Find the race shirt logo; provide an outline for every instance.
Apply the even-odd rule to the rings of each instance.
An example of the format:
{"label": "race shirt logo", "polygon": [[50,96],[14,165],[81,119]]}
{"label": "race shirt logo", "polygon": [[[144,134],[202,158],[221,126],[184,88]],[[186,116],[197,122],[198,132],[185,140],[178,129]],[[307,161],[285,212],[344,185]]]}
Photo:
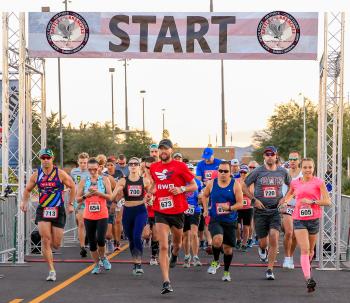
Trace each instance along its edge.
{"label": "race shirt logo", "polygon": [[266,198],[276,198],[277,196],[277,187],[275,186],[264,186],[262,187],[263,191],[263,197]]}
{"label": "race shirt logo", "polygon": [[99,202],[90,202],[89,205],[88,209],[90,213],[100,212],[101,207]]}
{"label": "race shirt logo", "polygon": [[173,188],[176,186],[173,184],[157,184],[157,189],[160,190],[168,190]]}
{"label": "race shirt logo", "polygon": [[128,185],[127,192],[128,190],[128,196],[133,197],[138,197],[142,195],[142,186],[140,185]]}
{"label": "race shirt logo", "polygon": [[228,202],[218,203],[217,201],[216,206],[216,211],[217,215],[225,215],[230,213],[230,211],[225,211],[223,208],[223,206],[230,206],[230,202]]}
{"label": "race shirt logo", "polygon": [[195,209],[194,205],[190,205],[189,203],[188,208],[184,213],[188,215],[194,215],[195,211]]}
{"label": "race shirt logo", "polygon": [[162,181],[170,179],[173,173],[174,173],[173,171],[169,171],[166,169],[165,169],[161,172],[155,172],[156,175],[160,181]]}
{"label": "race shirt logo", "polygon": [[173,208],[174,206],[174,202],[172,198],[173,197],[167,196],[169,197],[163,197],[159,198],[159,202],[160,208],[161,210]]}
{"label": "race shirt logo", "polygon": [[45,207],[43,210],[43,218],[50,219],[54,219],[58,218],[58,208],[56,207]]}

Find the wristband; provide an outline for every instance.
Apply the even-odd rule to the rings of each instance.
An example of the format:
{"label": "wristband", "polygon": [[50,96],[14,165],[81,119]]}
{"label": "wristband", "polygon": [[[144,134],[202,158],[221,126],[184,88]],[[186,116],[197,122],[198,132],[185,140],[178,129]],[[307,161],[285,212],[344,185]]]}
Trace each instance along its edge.
{"label": "wristband", "polygon": [[312,200],[312,204],[318,204],[316,202],[318,201],[316,200]]}
{"label": "wristband", "polygon": [[86,198],[85,194],[84,196],[83,194],[82,199],[85,200]]}

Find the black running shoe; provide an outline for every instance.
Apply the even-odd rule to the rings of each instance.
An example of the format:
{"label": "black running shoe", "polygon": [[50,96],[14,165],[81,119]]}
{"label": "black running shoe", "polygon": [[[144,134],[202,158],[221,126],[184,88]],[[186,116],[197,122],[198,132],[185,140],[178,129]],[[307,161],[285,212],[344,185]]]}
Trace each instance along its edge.
{"label": "black running shoe", "polygon": [[85,248],[86,247],[81,247],[80,252],[81,257],[85,258],[86,256],[87,258],[87,252]]}
{"label": "black running shoe", "polygon": [[315,291],[316,283],[314,279],[312,278],[311,278],[307,280],[307,288],[308,292],[313,292]]}
{"label": "black running shoe", "polygon": [[171,255],[169,262],[169,266],[170,268],[174,268],[176,266],[177,260],[177,256],[176,256],[172,254]]}
{"label": "black running shoe", "polygon": [[173,288],[171,286],[169,281],[165,281],[167,282],[164,282],[162,287],[161,294],[166,294],[172,292],[173,292]]}

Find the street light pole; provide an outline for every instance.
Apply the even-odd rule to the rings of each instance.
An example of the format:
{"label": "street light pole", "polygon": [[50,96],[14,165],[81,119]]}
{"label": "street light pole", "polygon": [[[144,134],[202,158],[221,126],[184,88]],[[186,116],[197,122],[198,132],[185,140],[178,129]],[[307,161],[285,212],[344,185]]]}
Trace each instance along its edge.
{"label": "street light pole", "polygon": [[146,92],[145,90],[141,90],[140,93],[142,97],[142,108],[143,124],[143,133],[145,136],[145,108],[144,99],[144,95]]}
{"label": "street light pole", "polygon": [[111,73],[111,93],[112,111],[112,134],[113,142],[115,142],[115,128],[114,111],[114,76],[115,68],[109,68],[109,72]]}
{"label": "street light pole", "polygon": [[124,69],[125,87],[125,130],[129,130],[128,117],[128,104],[127,87],[127,61],[128,60],[124,59]]}
{"label": "street light pole", "polygon": [[304,154],[304,158],[308,157],[307,156],[306,151],[306,114],[305,99],[306,99],[304,95],[303,98],[303,140]]}
{"label": "street light pole", "polygon": [[165,109],[162,109],[162,127],[163,129],[162,134],[162,138],[164,136],[165,124]]}

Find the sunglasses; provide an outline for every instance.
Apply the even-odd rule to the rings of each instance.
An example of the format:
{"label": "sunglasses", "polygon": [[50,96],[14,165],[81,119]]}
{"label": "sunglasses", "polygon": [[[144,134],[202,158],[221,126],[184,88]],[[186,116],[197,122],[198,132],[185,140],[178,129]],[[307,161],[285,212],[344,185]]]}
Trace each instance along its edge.
{"label": "sunglasses", "polygon": [[240,174],[247,174],[247,172],[243,171],[241,171]]}
{"label": "sunglasses", "polygon": [[299,158],[289,158],[289,161],[295,161],[299,160]]}
{"label": "sunglasses", "polygon": [[266,152],[264,155],[268,157],[272,157],[276,155],[275,153],[271,152]]}
{"label": "sunglasses", "polygon": [[225,170],[219,169],[218,172],[221,173],[229,173],[229,170]]}
{"label": "sunglasses", "polygon": [[257,167],[253,166],[249,166],[249,169],[255,169]]}
{"label": "sunglasses", "polygon": [[88,171],[97,171],[99,169],[95,168],[88,168]]}
{"label": "sunglasses", "polygon": [[49,160],[53,158],[49,156],[48,156],[41,156],[40,159],[45,160]]}
{"label": "sunglasses", "polygon": [[128,166],[139,166],[140,164],[136,162],[132,162],[128,163]]}
{"label": "sunglasses", "polygon": [[150,169],[150,166],[145,165],[145,168]]}

